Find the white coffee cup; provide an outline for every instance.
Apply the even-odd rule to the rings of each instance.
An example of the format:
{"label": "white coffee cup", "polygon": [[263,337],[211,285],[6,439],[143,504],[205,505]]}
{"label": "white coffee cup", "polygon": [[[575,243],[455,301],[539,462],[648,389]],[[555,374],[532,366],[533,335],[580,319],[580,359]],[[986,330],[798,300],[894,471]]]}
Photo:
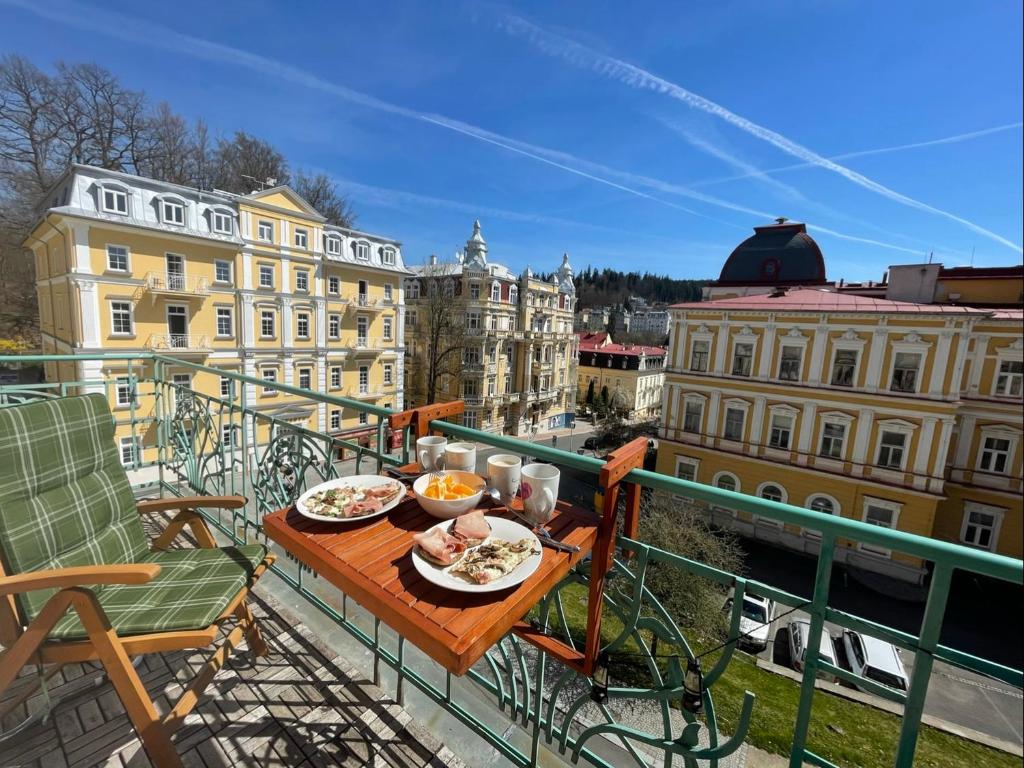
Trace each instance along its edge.
{"label": "white coffee cup", "polygon": [[522,461],[520,457],[512,454],[497,454],[487,458],[487,475],[490,486],[496,489],[502,502],[507,505],[518,495],[521,483]]}
{"label": "white coffee cup", "polygon": [[560,477],[560,470],[552,465],[541,463],[533,463],[522,467],[521,471],[522,483],[520,491],[523,500],[524,512],[527,518],[537,526],[542,526],[552,518],[558,497],[558,489]]}
{"label": "white coffee cup", "polygon": [[465,442],[448,443],[445,449],[445,456],[444,461],[446,470],[457,470],[471,472],[475,472],[476,462],[476,448],[473,443]]}
{"label": "white coffee cup", "polygon": [[421,468],[425,472],[437,471],[443,468],[446,448],[448,443],[447,438],[439,436],[425,436],[417,440],[416,444],[418,457]]}

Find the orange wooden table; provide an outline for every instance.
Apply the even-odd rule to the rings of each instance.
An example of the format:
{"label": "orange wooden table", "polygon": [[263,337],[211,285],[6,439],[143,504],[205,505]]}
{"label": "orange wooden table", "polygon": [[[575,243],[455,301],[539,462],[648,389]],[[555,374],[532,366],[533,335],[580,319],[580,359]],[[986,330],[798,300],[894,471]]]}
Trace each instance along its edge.
{"label": "orange wooden table", "polygon": [[[569,571],[572,566],[592,550],[597,539],[600,519],[596,514],[561,501],[548,528],[555,539],[580,547],[579,553],[565,553],[542,546],[542,561],[536,572],[519,585],[503,591],[476,595],[446,590],[420,577],[412,562],[413,535],[440,522],[422,510],[409,491],[405,500],[387,514],[363,522],[325,523],[307,519],[292,508],[271,513],[263,518],[264,532],[298,560],[330,582],[454,674],[462,675],[502,637],[513,628],[528,641],[546,647],[552,638],[534,634],[522,619]],[[487,514],[517,519],[507,509],[482,503]]]}

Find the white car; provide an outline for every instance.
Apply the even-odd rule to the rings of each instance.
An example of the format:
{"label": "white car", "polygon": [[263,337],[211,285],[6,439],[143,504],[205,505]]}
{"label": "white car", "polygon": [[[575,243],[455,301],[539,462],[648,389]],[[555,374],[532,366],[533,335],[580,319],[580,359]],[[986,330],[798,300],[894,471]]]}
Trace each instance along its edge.
{"label": "white car", "polygon": [[[775,606],[773,600],[750,594],[744,594],[738,644],[740,648],[760,651],[767,648]],[[722,611],[731,612],[734,599],[734,591],[731,589]]]}
{"label": "white car", "polygon": [[[805,619],[795,619],[789,622],[788,629],[790,656],[792,667],[798,671],[803,671],[810,632],[810,622]],[[819,648],[819,659],[833,665],[837,665],[834,647],[831,636],[827,630],[823,628],[820,639]],[[836,677],[826,672],[819,670],[817,677],[834,682]]]}
{"label": "white car", "polygon": [[843,630],[843,644],[851,669],[855,674],[895,690],[904,692],[908,690],[908,678],[897,648],[893,645],[880,639],[851,630]]}

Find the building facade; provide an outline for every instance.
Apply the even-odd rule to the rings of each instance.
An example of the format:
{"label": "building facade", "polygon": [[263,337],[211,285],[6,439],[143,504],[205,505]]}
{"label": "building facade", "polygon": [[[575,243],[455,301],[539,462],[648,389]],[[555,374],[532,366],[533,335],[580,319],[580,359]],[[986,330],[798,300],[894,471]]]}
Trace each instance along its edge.
{"label": "building facade", "polygon": [[[404,355],[403,263],[400,244],[395,240],[333,226],[289,187],[277,187],[245,195],[205,191],[77,164],[52,188],[40,221],[26,242],[35,257],[43,352],[66,354],[152,352],[276,382],[400,409],[403,405]],[[316,404],[263,387],[247,385],[248,407],[302,426],[359,441],[370,439],[365,414]],[[109,397],[120,421],[135,409],[139,394],[124,362],[84,361],[76,364],[46,365],[49,381],[118,380]],[[216,374],[171,367],[174,382],[215,397],[235,397],[230,381]],[[132,445],[130,426],[118,431],[123,459],[153,460],[154,433]],[[133,376],[146,375],[136,366]]]}
{"label": "building facade", "polygon": [[633,311],[630,323],[630,331],[635,334],[647,334],[661,338],[668,338],[671,325],[671,315],[667,308],[647,306]]}
{"label": "building facade", "polygon": [[665,375],[664,366],[667,350],[660,347],[614,344],[609,333],[579,333],[578,401],[589,406],[599,399],[620,410],[628,421],[639,422],[657,419],[660,413]]}
{"label": "building facade", "polygon": [[[458,373],[438,381],[438,399],[463,399],[466,404],[463,424],[487,431],[523,436],[570,425],[575,413],[576,369],[577,354],[573,324],[575,293],[572,268],[566,254],[551,281],[538,279],[529,268],[517,276],[505,266],[488,260],[487,247],[478,220],[463,252],[457,254],[455,263],[440,265],[434,262],[412,270],[416,275],[406,280],[410,376],[424,376],[431,342],[430,322],[427,318],[432,290],[445,290],[446,310],[463,317],[463,350]],[[409,386],[411,393],[423,388]]]}
{"label": "building facade", "polygon": [[575,313],[573,325],[575,331],[594,332],[601,332],[607,330],[610,319],[611,308],[607,307],[594,307],[592,308],[584,308]]}
{"label": "building facade", "polygon": [[[1022,556],[1022,380],[1024,373],[1022,310],[1018,306],[978,307],[984,297],[1001,296],[997,282],[977,280],[959,304],[899,301],[826,290],[783,288],[674,307],[657,469],[685,478],[914,533],[983,548],[1018,558]],[[812,553],[819,545],[815,533],[769,523],[746,514],[715,510],[715,518],[744,534]],[[856,549],[841,542],[838,557],[849,564],[910,581],[922,581],[926,571],[920,560],[862,545]],[[761,254],[784,262],[785,255]],[[1020,286],[1006,295],[1019,297]]]}

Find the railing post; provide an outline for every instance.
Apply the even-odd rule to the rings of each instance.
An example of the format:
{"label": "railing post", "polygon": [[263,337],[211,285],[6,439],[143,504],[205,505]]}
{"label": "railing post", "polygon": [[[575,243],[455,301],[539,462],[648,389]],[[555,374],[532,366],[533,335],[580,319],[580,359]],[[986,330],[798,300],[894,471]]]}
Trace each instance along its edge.
{"label": "railing post", "polygon": [[933,654],[937,647],[951,582],[952,566],[946,563],[936,563],[931,582],[916,651],[914,665],[904,710],[895,764],[897,768],[910,768],[913,764],[922,714],[933,665]]}
{"label": "railing post", "polygon": [[808,609],[810,616],[810,626],[797,715],[790,757],[790,768],[799,768],[803,765],[814,694],[821,636],[824,629],[824,619],[827,607],[835,545],[835,535],[825,530],[822,536],[811,603]]}

